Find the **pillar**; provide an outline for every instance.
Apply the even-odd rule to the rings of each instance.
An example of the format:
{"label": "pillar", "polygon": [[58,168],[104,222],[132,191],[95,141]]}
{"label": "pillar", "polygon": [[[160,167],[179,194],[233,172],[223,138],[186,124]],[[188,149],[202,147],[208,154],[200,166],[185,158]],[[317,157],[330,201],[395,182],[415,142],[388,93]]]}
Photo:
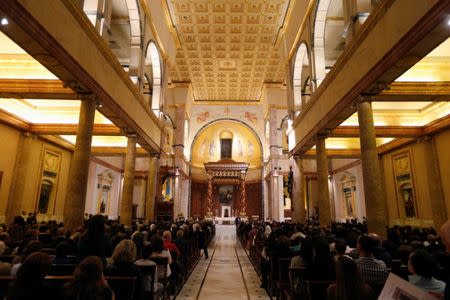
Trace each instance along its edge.
{"label": "pillar", "polygon": [[328,175],[328,163],[326,150],[325,143],[325,137],[321,136],[317,136],[316,149],[317,173],[318,182],[319,194],[319,215],[320,225],[324,226],[331,224],[331,213],[329,196]]}
{"label": "pillar", "polygon": [[155,215],[156,191],[156,186],[159,168],[159,158],[156,156],[150,155],[149,160],[149,167],[147,185],[147,191],[145,209],[145,218],[150,221],[155,220]]}
{"label": "pillar", "polygon": [[211,217],[213,216],[212,209],[212,196],[213,188],[212,179],[209,175],[208,177],[208,181],[207,196],[207,208],[206,217],[212,218]]}
{"label": "pillar", "polygon": [[429,195],[429,200],[431,205],[434,224],[434,228],[440,228],[447,220],[447,211],[445,203],[445,200],[442,188],[442,179],[440,173],[435,144],[434,138],[427,136],[423,138],[425,149],[425,157],[429,164],[426,169],[426,175],[428,179]]}
{"label": "pillar", "polygon": [[293,200],[292,198],[293,204],[293,218],[294,222],[306,224],[305,194],[305,182],[303,164],[303,159],[299,157],[295,157],[295,163],[297,168],[297,172],[294,172],[294,187]]}
{"label": "pillar", "polygon": [[357,104],[358,119],[359,123],[361,156],[366,212],[368,231],[376,233],[383,237],[386,237],[385,225],[387,225],[386,219],[385,196],[378,157],[375,131],[372,108],[368,98],[363,98]]}
{"label": "pillar", "polygon": [[67,229],[74,229],[83,224],[83,220],[85,208],[86,197],[88,178],[90,158],[93,129],[96,106],[96,97],[92,94],[81,97],[81,102],[78,126],[75,146],[70,169],[65,202],[64,207],[64,222]]}
{"label": "pillar", "polygon": [[244,217],[247,216],[247,212],[246,197],[246,188],[245,181],[244,177],[241,181],[240,185],[241,185],[240,189],[241,197],[241,208],[240,215]]}
{"label": "pillar", "polygon": [[14,217],[21,214],[21,210],[25,210],[28,214],[29,211],[23,207],[24,193],[26,190],[26,180],[28,176],[28,169],[29,164],[32,159],[31,152],[32,147],[31,146],[32,140],[36,137],[28,133],[24,133],[20,139],[15,165],[13,176],[13,182],[11,188],[11,192],[9,196],[8,204],[8,208],[6,214],[6,220],[8,225],[13,221]]}
{"label": "pillar", "polygon": [[127,142],[127,150],[125,160],[124,172],[124,176],[120,208],[120,222],[125,225],[131,225],[133,202],[134,181],[135,173],[135,167],[136,149],[137,135],[129,135]]}

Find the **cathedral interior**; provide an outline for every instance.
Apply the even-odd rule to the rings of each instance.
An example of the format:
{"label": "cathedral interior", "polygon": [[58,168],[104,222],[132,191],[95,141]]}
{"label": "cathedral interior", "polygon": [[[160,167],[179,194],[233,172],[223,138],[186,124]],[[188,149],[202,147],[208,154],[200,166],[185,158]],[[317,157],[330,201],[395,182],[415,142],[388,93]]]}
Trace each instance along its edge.
{"label": "cathedral interior", "polygon": [[82,223],[85,214],[104,214],[125,224],[137,219],[160,220],[213,218],[220,224],[232,223],[237,218],[305,221],[309,217],[319,217],[321,224],[355,219],[366,220],[370,231],[381,233],[385,225],[441,226],[450,216],[450,57],[450,2],[442,0],[418,1],[396,0],[231,0],[209,1],[179,0],[80,0],[44,1],[8,0],[0,3],[0,223],[10,223],[17,214],[35,212],[39,220],[58,220],[74,228]]}

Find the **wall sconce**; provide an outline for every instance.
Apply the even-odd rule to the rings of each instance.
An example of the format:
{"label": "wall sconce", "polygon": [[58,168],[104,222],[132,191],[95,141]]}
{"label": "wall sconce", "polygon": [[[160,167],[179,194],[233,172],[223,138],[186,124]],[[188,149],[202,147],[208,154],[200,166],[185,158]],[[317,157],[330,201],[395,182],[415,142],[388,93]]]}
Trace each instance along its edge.
{"label": "wall sconce", "polygon": [[179,176],[180,175],[179,168],[177,165],[175,172],[175,176]]}

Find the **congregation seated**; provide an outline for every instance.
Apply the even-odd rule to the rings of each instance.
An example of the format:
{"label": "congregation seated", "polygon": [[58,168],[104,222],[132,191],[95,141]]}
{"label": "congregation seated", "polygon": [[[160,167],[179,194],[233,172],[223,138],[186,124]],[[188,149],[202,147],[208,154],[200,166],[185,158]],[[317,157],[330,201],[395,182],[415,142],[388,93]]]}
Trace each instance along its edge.
{"label": "congregation seated", "polygon": [[64,299],[69,300],[76,300],[80,299],[87,300],[95,300],[99,299],[106,300],[110,300],[114,299],[114,293],[108,285],[102,273],[103,265],[101,259],[95,256],[88,256],[80,263],[74,272],[72,281],[66,286],[64,294]]}
{"label": "congregation seated", "polygon": [[[88,296],[78,297],[83,294],[94,296],[97,291],[102,299],[131,299],[135,300],[151,298],[155,299],[166,298],[177,293],[186,279],[185,274],[190,272],[196,264],[194,260],[199,259],[199,251],[193,251],[199,244],[198,235],[193,234],[195,225],[202,234],[202,247],[206,247],[215,229],[212,222],[195,222],[180,219],[172,223],[139,221],[130,226],[124,226],[117,220],[109,220],[101,215],[94,215],[86,219],[84,225],[79,227],[72,233],[64,228],[63,224],[52,221],[48,221],[24,223],[22,217],[10,226],[14,235],[23,226],[23,240],[9,241],[8,226],[0,226],[1,243],[0,250],[9,248],[14,249],[11,255],[4,255],[0,261],[0,275],[5,275],[1,278],[0,291],[0,299],[9,293],[7,286],[12,284],[16,287],[20,282],[19,273],[26,271],[25,262],[34,254],[45,255],[49,260],[49,267],[42,268],[44,274],[40,280],[42,285],[39,289],[51,290],[53,294],[45,299],[83,299],[92,299]],[[116,247],[112,248],[111,235],[115,236]],[[158,266],[149,258],[153,256],[158,264],[164,263],[164,267]],[[172,239],[171,231],[177,234],[176,244]],[[106,287],[102,271],[113,293]],[[142,247],[139,258],[137,254],[137,244]],[[152,290],[145,285],[150,282],[154,282]],[[90,281],[89,286],[84,289],[85,281]],[[11,288],[11,298],[17,290]],[[27,300],[28,296],[17,296]],[[143,277],[150,274],[149,280]],[[158,273],[162,281],[158,282]],[[39,295],[32,299],[41,299]],[[152,298],[148,292],[154,293]],[[183,252],[176,245],[179,244]],[[174,253],[172,258],[170,250]]]}
{"label": "congregation seated", "polygon": [[26,299],[45,300],[60,299],[58,291],[48,285],[45,281],[45,277],[49,272],[51,264],[51,259],[49,255],[42,253],[33,253],[26,258],[17,273],[16,279],[13,283],[8,293],[7,300]]}

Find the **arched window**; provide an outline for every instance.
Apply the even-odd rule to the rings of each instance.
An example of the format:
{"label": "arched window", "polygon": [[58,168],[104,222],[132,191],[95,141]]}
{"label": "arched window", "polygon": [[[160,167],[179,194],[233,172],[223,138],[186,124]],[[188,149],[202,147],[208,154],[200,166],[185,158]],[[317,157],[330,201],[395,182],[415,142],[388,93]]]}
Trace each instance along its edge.
{"label": "arched window", "polygon": [[145,73],[144,94],[148,95],[147,99],[155,115],[159,116],[160,106],[161,88],[162,76],[160,59],[159,52],[154,42],[150,42],[147,50],[145,62]]}
{"label": "arched window", "polygon": [[298,48],[294,64],[293,80],[294,102],[294,111],[297,116],[303,108],[307,102],[312,91],[311,86],[311,68],[309,59],[308,50],[306,44],[302,43]]}

